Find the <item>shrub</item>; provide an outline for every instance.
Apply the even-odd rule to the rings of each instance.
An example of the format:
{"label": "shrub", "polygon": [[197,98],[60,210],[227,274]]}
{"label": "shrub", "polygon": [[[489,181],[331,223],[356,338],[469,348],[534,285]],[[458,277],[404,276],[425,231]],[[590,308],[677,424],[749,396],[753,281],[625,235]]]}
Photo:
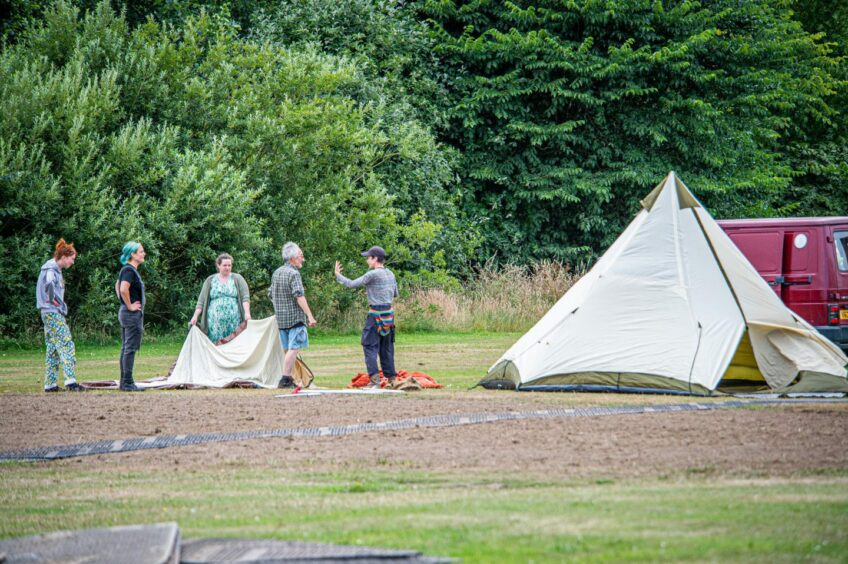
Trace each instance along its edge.
{"label": "shrub", "polygon": [[5,335],[39,328],[32,297],[40,266],[50,255],[53,242],[61,236],[75,243],[81,254],[75,266],[66,273],[72,328],[95,334],[114,330],[116,301],[112,289],[121,245],[131,238],[143,242],[149,254],[143,271],[148,290],[147,320],[162,328],[181,326],[191,313],[202,279],[214,271],[214,257],[228,251],[253,290],[257,315],[271,312],[264,294],[285,240],[298,241],[307,254],[304,281],[317,314],[332,320],[333,312],[343,312],[356,300],[333,281],[332,266],[336,258],[353,265],[361,250],[379,242],[395,257],[399,274],[448,280],[451,272],[436,247],[466,249],[469,239],[464,232],[430,217],[429,206],[451,177],[449,165],[427,128],[405,114],[402,106],[377,104],[380,97],[362,98],[367,80],[351,60],[304,47],[296,50],[274,43],[239,38],[238,29],[223,12],[189,17],[178,27],[162,26],[151,20],[134,29],[104,1],[83,14],[69,2],[59,1],[46,10],[42,20],[31,24],[0,55],[0,93],[8,107],[0,117],[0,238],[4,254],[0,274],[0,329]]}

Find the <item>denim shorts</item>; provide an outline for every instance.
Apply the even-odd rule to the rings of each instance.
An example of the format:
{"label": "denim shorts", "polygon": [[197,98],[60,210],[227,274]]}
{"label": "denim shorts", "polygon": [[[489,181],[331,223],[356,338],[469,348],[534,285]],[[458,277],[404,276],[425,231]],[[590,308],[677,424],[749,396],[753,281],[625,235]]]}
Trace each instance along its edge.
{"label": "denim shorts", "polygon": [[302,324],[286,329],[279,330],[281,344],[284,350],[296,350],[308,348],[308,338],[307,327]]}

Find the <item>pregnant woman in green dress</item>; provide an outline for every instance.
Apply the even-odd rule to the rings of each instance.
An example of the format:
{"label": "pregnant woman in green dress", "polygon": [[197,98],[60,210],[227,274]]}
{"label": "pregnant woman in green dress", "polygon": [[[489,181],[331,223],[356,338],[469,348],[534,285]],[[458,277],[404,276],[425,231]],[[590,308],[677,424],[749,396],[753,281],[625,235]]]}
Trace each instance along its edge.
{"label": "pregnant woman in green dress", "polygon": [[215,343],[232,334],[241,323],[250,319],[249,290],[244,278],[240,275],[232,272],[233,259],[229,254],[223,253],[216,260],[218,273],[208,277],[204,283],[200,293],[194,314],[188,325],[196,325]]}

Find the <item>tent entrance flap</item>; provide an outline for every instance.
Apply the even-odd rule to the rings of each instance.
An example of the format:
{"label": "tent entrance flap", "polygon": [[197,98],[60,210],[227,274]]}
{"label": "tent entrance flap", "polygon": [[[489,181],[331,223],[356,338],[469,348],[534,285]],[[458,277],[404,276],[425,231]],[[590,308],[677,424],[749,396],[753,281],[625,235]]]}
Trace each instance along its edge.
{"label": "tent entrance flap", "polygon": [[734,355],[718,386],[719,390],[727,391],[732,390],[739,391],[740,388],[759,390],[768,388],[768,384],[758,366],[748,331],[746,330],[741,338]]}

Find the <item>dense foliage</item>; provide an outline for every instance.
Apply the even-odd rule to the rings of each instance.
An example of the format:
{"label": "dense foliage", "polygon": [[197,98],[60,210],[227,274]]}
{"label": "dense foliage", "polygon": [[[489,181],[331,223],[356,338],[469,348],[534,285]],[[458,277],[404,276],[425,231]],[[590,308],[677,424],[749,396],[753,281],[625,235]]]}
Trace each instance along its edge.
{"label": "dense foliage", "polygon": [[[206,15],[188,18],[180,28],[163,27],[152,21],[133,29],[104,2],[81,17],[74,6],[60,1],[0,57],[0,87],[6,110],[0,117],[0,187],[3,259],[0,265],[0,325],[6,330],[37,326],[33,300],[34,279],[59,235],[74,241],[82,254],[68,274],[74,325],[94,332],[114,326],[115,297],[111,287],[118,268],[117,257],[124,240],[140,239],[147,248],[148,319],[154,323],[183,322],[190,315],[202,278],[214,271],[213,258],[225,250],[235,256],[235,269],[244,274],[255,292],[264,292],[273,269],[279,266],[282,242],[297,240],[307,253],[306,280],[319,314],[329,315],[352,300],[352,292],[340,292],[332,277],[333,259],[343,259],[352,273],[363,270],[358,252],[378,241],[393,253],[398,267],[412,278],[440,284],[446,279],[444,247],[455,255],[473,249],[474,239],[466,234],[444,241],[442,226],[428,218],[440,210],[423,208],[426,198],[434,199],[451,178],[450,165],[427,130],[400,107],[383,105],[380,94],[349,60],[305,48],[295,51],[269,43],[240,39],[228,19]],[[398,186],[408,207],[398,206],[392,193]],[[259,299],[259,312],[267,312],[268,300]]]}
{"label": "dense foliage", "polygon": [[[426,0],[422,11],[437,23],[438,49],[454,75],[451,143],[462,148],[461,172],[471,216],[488,218],[486,245],[506,255],[556,256],[569,259],[602,248],[615,237],[637,209],[639,198],[670,170],[675,169],[717,216],[753,216],[811,212],[791,200],[794,177],[809,172],[824,175],[834,186],[845,180],[844,170],[825,170],[827,156],[818,161],[816,136],[834,128],[836,93],[846,85],[837,79],[838,62],[826,44],[804,30],[791,16],[788,2],[597,0],[575,1],[549,0],[481,1]],[[830,193],[830,211],[846,207],[846,196]]]}
{"label": "dense foliage", "polygon": [[[390,249],[394,267],[407,285],[453,287],[484,261],[527,263],[536,259],[589,260],[602,252],[638,210],[638,200],[673,168],[716,216],[843,215],[848,207],[848,43],[846,7],[836,1],[634,0],[210,0],[10,0],[10,12],[0,12],[0,91],[5,103],[0,122],[0,330],[5,335],[39,328],[32,297],[36,275],[58,236],[74,241],[82,253],[68,276],[74,328],[106,333],[115,327],[113,285],[121,243],[138,238],[148,247],[149,321],[162,326],[183,323],[217,253],[230,252],[255,293],[264,293],[284,240],[295,239],[305,248],[307,291],[324,321],[343,318],[355,295],[333,284],[332,260],[342,257],[351,275],[363,271],[356,252],[376,242]],[[258,314],[268,313],[269,303],[260,296],[254,303]]]}

